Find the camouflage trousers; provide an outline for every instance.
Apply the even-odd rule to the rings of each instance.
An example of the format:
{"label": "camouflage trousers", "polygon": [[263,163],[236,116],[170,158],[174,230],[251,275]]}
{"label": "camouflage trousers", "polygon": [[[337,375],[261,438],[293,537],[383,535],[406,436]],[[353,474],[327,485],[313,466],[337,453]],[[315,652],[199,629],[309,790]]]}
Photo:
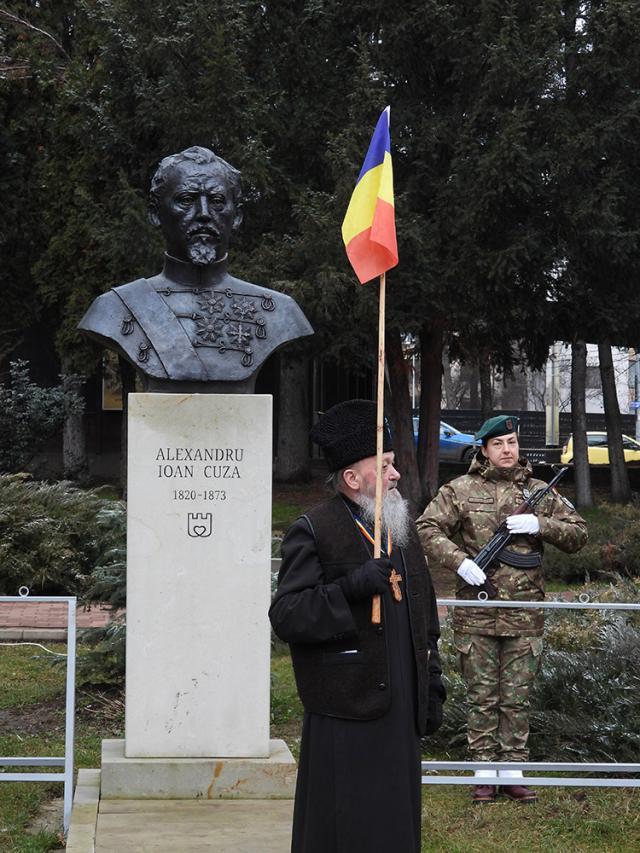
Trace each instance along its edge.
{"label": "camouflage trousers", "polygon": [[454,641],[459,657],[461,671],[467,687],[468,709],[468,743],[472,761],[528,761],[529,709],[529,691],[540,666],[543,637],[493,636],[454,632]]}

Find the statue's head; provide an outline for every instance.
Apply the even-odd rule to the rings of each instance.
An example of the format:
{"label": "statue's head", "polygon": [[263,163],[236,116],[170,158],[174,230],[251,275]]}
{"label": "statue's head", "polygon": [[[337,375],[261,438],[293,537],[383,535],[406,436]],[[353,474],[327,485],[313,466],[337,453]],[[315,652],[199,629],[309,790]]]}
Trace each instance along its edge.
{"label": "statue's head", "polygon": [[181,260],[200,265],[207,265],[226,256],[231,235],[242,222],[240,172],[208,149],[196,146],[163,158],[151,182],[149,216],[154,225],[161,227],[165,240],[167,253]]}

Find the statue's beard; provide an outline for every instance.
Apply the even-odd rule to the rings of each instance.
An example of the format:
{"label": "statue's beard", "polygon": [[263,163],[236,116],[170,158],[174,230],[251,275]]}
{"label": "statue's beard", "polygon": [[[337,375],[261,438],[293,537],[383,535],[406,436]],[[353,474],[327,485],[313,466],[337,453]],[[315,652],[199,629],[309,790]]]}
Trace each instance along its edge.
{"label": "statue's beard", "polygon": [[[388,491],[382,502],[382,531],[390,530],[393,544],[399,547],[406,546],[409,541],[411,526],[411,520],[408,503],[395,488]],[[373,529],[375,522],[375,498],[360,493],[354,500],[359,507],[361,518],[367,527]]]}
{"label": "statue's beard", "polygon": [[187,249],[189,258],[192,263],[199,266],[204,266],[212,264],[217,260],[217,248],[205,239],[196,239],[189,243]]}

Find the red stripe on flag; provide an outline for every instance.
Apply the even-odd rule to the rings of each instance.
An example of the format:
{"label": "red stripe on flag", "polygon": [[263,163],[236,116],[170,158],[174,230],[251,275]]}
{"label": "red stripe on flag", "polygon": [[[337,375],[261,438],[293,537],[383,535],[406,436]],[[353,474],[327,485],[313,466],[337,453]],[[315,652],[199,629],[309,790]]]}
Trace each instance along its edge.
{"label": "red stripe on flag", "polygon": [[346,247],[347,256],[361,284],[365,283],[397,265],[398,257],[394,216],[394,206],[378,198],[374,215],[372,227],[365,229],[353,238]]}
{"label": "red stripe on flag", "polygon": [[395,260],[395,265],[398,261],[398,257],[395,224],[395,213],[394,206],[378,197],[374,214],[371,230],[371,239],[375,242],[385,246],[391,255]]}
{"label": "red stripe on flag", "polygon": [[366,229],[350,241],[346,249],[347,256],[361,284],[365,283],[377,277],[396,265],[399,261],[385,247],[371,241],[370,236],[371,229]]}

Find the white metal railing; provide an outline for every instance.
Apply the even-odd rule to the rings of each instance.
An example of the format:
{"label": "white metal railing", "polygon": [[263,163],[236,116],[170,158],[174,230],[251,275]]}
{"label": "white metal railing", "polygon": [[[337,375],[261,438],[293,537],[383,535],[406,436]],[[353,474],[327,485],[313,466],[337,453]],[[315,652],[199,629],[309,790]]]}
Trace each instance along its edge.
{"label": "white metal railing", "polygon": [[[64,782],[64,802],[63,821],[65,835],[69,827],[73,794],[75,699],[76,641],[76,597],[46,596],[29,596],[27,587],[20,587],[20,596],[0,596],[0,603],[67,603],[66,701],[65,706],[65,752],[63,757],[26,757],[22,756],[0,757],[0,782]],[[3,767],[19,768],[24,767],[58,767],[63,768],[62,772],[4,772]],[[26,641],[20,641],[18,645],[34,645]],[[3,644],[0,640],[0,649]]]}
{"label": "white metal railing", "polygon": [[[422,784],[479,784],[476,776],[446,776],[434,775],[440,771],[495,770],[495,776],[482,776],[482,785],[503,785],[507,779],[498,776],[498,770],[513,770],[547,772],[575,772],[605,774],[640,774],[640,763],[538,762],[504,762],[444,761],[422,761]],[[640,603],[623,603],[591,602],[585,592],[575,601],[517,601],[489,600],[485,592],[480,592],[478,600],[437,598],[438,606],[499,608],[599,610],[640,610]],[[605,776],[587,777],[523,777],[516,780],[519,785],[535,784],[539,786],[618,787],[640,787],[640,778],[614,778]]]}

